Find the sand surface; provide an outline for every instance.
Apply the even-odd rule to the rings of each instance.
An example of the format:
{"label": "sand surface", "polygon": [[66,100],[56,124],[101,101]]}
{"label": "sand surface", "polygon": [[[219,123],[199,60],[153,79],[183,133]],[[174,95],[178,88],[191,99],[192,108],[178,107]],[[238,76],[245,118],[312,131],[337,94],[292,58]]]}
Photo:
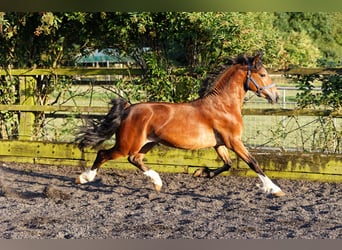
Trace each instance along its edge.
{"label": "sand surface", "polygon": [[158,193],[154,190],[150,180],[140,172],[108,169],[101,169],[94,182],[82,185],[74,184],[74,179],[83,169],[65,166],[60,167],[43,165],[0,163],[0,238],[5,239],[156,239],[342,239],[342,184],[280,179],[274,180],[286,194],[286,197],[275,198],[260,192],[256,186],[259,182],[259,178],[218,176],[213,179],[197,178],[187,174],[160,174],[164,184],[162,191]]}

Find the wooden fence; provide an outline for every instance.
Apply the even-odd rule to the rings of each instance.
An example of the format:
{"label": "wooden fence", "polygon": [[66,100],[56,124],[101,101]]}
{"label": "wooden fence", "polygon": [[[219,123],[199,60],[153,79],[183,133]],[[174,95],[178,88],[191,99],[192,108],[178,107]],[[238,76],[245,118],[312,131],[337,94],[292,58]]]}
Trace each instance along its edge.
{"label": "wooden fence", "polygon": [[[36,88],[35,75],[81,75],[85,76],[119,74],[139,74],[139,70],[128,72],[124,69],[69,69],[57,69],[13,70],[0,70],[0,75],[8,75],[19,76],[20,100],[20,105],[0,105],[0,112],[15,111],[20,112],[19,140],[0,140],[0,161],[55,165],[65,165],[90,167],[96,155],[95,151],[80,151],[75,144],[50,142],[32,141],[30,136],[33,132],[34,126],[35,112],[54,113],[68,115],[82,114],[82,113],[102,115],[108,112],[108,108],[104,107],[45,106],[34,105],[34,92]],[[342,156],[335,154],[301,153],[297,152],[263,151],[251,151],[261,166],[270,177],[281,178],[308,179],[313,180],[342,182]],[[175,149],[166,149],[162,147],[158,147],[146,156],[147,162],[151,167],[159,171],[192,173],[197,168],[201,166],[218,167],[222,165],[214,150],[209,149],[190,151]],[[243,109],[243,115],[271,115],[290,116],[294,115],[319,116],[327,116],[342,117],[342,113],[330,110],[304,110],[282,109]],[[255,176],[254,172],[250,168],[232,153],[234,163],[232,168],[226,175]],[[124,159],[106,163],[104,167],[114,167],[124,169],[135,169]],[[319,74],[341,73],[341,69],[308,69],[304,74],[321,73]],[[299,73],[292,70],[283,73],[295,74]]]}

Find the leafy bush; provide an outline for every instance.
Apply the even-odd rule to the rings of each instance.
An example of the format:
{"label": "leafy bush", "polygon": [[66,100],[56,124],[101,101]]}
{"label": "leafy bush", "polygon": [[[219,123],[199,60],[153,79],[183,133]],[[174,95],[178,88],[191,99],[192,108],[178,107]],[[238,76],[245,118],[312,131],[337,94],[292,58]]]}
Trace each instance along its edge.
{"label": "leafy bush", "polygon": [[[342,94],[341,96],[342,88],[342,75],[303,75],[296,77],[297,83],[301,92],[297,94],[297,103],[300,108],[329,108],[335,110],[341,110],[342,106]],[[315,87],[319,86],[321,84],[321,91],[318,92],[314,91]]]}
{"label": "leafy bush", "polygon": [[[4,111],[0,113],[0,139],[15,139],[18,135],[18,112],[10,112]],[[15,104],[18,100],[18,93],[17,89],[18,83],[18,78],[14,78],[9,76],[5,76],[0,79],[0,104]]]}

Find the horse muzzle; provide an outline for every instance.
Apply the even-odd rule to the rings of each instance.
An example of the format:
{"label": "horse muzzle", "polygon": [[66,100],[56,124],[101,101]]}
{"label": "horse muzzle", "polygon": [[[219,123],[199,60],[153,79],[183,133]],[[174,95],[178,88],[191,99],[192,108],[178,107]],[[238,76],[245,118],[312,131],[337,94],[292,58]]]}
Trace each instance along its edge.
{"label": "horse muzzle", "polygon": [[273,104],[278,102],[280,98],[280,96],[278,92],[278,91],[267,90],[263,90],[261,94],[262,95],[266,98],[269,103]]}

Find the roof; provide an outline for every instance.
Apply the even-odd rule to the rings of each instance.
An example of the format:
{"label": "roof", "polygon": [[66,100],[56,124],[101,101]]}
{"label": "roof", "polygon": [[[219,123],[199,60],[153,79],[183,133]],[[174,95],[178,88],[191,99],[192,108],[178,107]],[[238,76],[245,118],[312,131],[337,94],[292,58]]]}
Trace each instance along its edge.
{"label": "roof", "polygon": [[134,62],[134,59],[130,57],[126,56],[125,57],[118,55],[109,54],[102,51],[95,50],[95,51],[85,56],[79,57],[76,61],[77,64],[82,63],[107,63],[105,62],[114,63],[121,63]]}

